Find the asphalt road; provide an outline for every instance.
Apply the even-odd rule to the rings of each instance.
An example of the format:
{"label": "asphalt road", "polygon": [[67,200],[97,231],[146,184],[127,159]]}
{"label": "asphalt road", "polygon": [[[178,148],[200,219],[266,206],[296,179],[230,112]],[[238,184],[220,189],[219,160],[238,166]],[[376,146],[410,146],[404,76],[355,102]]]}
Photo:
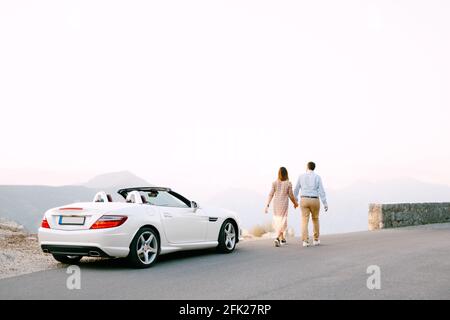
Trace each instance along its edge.
{"label": "asphalt road", "polygon": [[[81,290],[68,290],[66,286],[67,275],[65,268],[46,271],[0,280],[0,299],[450,299],[450,223],[418,227],[323,236],[321,247],[302,248],[298,239],[291,239],[287,246],[275,248],[269,240],[241,242],[233,254],[218,254],[211,250],[186,253],[178,253],[165,256],[152,268],[143,270],[129,269],[122,260],[101,260],[81,264]],[[381,289],[368,290],[366,283],[369,276],[366,272],[369,265],[380,266]]]}

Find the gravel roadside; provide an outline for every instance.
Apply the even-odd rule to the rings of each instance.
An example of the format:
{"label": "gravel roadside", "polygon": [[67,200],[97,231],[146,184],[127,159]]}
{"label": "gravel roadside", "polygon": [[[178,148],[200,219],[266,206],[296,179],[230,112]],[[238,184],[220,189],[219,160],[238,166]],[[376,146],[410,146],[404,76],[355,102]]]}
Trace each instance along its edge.
{"label": "gravel roadside", "polygon": [[39,247],[37,236],[26,233],[22,226],[16,224],[10,221],[0,220],[0,279],[16,276],[33,272],[61,267],[62,265],[55,261],[51,255],[44,254]]}

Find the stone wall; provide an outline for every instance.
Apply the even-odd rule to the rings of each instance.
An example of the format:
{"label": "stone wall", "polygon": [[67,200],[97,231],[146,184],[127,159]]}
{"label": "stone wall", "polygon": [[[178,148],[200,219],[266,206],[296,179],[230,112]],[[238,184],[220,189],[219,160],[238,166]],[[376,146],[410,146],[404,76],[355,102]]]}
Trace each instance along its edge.
{"label": "stone wall", "polygon": [[426,224],[450,222],[450,203],[403,203],[401,204],[370,204],[368,217],[369,223],[369,230],[373,230],[387,228],[392,228]]}

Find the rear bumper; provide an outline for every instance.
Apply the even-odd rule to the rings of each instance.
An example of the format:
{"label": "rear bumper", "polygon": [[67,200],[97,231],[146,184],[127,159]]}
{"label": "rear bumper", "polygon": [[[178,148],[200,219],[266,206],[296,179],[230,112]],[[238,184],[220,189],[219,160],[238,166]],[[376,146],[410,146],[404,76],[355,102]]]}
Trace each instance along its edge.
{"label": "rear bumper", "polygon": [[40,245],[44,253],[59,254],[63,255],[78,256],[104,257],[112,257],[107,254],[101,249],[96,247],[80,246],[55,245],[54,245]]}
{"label": "rear bumper", "polygon": [[134,235],[119,228],[91,230],[84,230],[72,231],[40,228],[38,232],[39,242],[43,250],[49,253],[57,253],[71,255],[84,255],[89,256],[89,251],[96,251],[100,253],[100,256],[115,257],[126,257],[129,253],[129,246]]}

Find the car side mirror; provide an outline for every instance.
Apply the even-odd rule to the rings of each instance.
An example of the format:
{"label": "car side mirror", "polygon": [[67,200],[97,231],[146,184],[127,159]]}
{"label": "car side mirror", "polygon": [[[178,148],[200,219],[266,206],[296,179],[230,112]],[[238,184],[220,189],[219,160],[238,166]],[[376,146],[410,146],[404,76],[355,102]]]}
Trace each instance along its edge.
{"label": "car side mirror", "polygon": [[191,201],[191,208],[193,208],[193,211],[196,212],[199,207],[199,206],[195,201]]}

